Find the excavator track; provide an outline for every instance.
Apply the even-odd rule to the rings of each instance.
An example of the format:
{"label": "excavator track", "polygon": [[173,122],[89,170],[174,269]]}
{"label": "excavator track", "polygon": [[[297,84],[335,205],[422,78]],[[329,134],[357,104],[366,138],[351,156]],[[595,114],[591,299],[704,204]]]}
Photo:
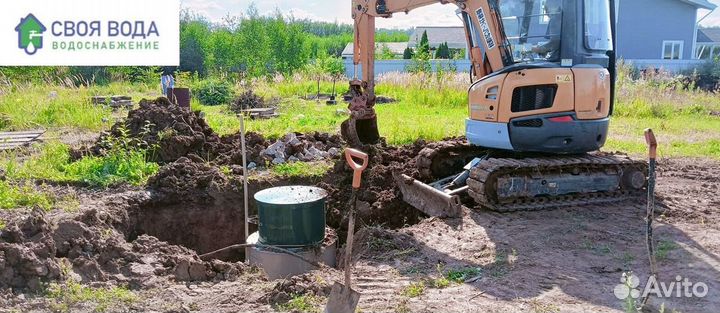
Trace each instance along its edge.
{"label": "excavator track", "polygon": [[481,206],[500,212],[529,211],[570,206],[613,202],[640,197],[646,185],[645,179],[648,167],[646,162],[633,160],[626,156],[614,155],[599,155],[587,154],[579,156],[567,156],[528,158],[492,158],[482,161],[477,167],[473,168],[467,181],[469,195]]}

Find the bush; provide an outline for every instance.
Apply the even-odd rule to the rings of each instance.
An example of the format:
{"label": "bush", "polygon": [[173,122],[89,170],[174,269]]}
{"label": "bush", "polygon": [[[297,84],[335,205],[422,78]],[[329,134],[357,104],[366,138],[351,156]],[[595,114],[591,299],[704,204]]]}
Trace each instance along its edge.
{"label": "bush", "polygon": [[232,90],[231,85],[227,83],[210,80],[205,81],[201,82],[194,92],[195,95],[202,104],[212,106],[217,105],[226,104],[230,102],[232,98]]}

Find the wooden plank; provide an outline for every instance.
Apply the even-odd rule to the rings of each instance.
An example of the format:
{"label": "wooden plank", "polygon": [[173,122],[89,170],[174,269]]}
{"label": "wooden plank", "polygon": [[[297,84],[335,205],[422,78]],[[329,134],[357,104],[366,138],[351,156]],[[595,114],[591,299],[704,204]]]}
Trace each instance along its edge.
{"label": "wooden plank", "polygon": [[31,142],[33,141],[37,138],[0,138],[0,143],[11,143],[20,142],[18,143]]}
{"label": "wooden plank", "polygon": [[38,138],[43,135],[41,134],[30,134],[24,135],[26,134],[20,134],[16,135],[0,135],[0,141],[6,139],[21,139],[26,138],[33,139]]}
{"label": "wooden plank", "polygon": [[7,132],[0,132],[0,137],[2,137],[10,135],[33,135],[31,134],[38,135],[38,136],[44,133],[46,131],[42,130],[35,130],[31,131],[27,131]]}

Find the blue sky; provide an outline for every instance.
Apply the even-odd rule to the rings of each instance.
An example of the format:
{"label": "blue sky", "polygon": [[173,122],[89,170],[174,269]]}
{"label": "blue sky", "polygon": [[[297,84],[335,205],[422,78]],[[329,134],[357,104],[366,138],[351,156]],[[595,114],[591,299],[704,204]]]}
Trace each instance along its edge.
{"label": "blue sky", "polygon": [[[258,1],[246,0],[181,0],[183,8],[188,8],[215,21],[220,21],[225,15],[239,15],[249,7],[250,3],[254,2],[260,13],[264,14],[273,13],[277,7],[285,14],[291,14],[295,17],[326,21],[336,21],[344,23],[351,23],[349,0],[262,0]],[[378,28],[407,28],[418,26],[460,25],[460,21],[454,14],[454,5],[443,5],[437,4],[412,11],[409,15],[397,14],[391,19],[380,19],[377,23]],[[702,24],[708,26],[720,26],[720,8],[719,8],[704,20]],[[708,0],[716,5],[720,6],[720,0]],[[703,10],[699,15],[704,16],[709,11]]]}

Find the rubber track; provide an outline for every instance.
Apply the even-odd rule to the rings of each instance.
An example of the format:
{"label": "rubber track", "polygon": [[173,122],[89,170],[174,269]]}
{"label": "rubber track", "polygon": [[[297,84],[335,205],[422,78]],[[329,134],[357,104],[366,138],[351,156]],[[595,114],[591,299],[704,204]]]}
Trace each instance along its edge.
{"label": "rubber track", "polygon": [[568,195],[505,199],[498,201],[494,189],[496,185],[497,178],[507,174],[515,176],[527,174],[540,175],[544,173],[570,172],[574,169],[578,168],[595,172],[600,172],[610,169],[624,171],[625,169],[636,168],[647,174],[647,162],[634,160],[626,156],[614,155],[584,155],[582,156],[530,158],[521,159],[499,158],[492,158],[482,162],[472,170],[467,183],[469,187],[468,193],[478,204],[489,209],[500,212],[528,211],[571,206],[613,202],[639,197],[643,194],[642,190],[636,190],[632,191],[622,190],[611,192],[600,192]]}

